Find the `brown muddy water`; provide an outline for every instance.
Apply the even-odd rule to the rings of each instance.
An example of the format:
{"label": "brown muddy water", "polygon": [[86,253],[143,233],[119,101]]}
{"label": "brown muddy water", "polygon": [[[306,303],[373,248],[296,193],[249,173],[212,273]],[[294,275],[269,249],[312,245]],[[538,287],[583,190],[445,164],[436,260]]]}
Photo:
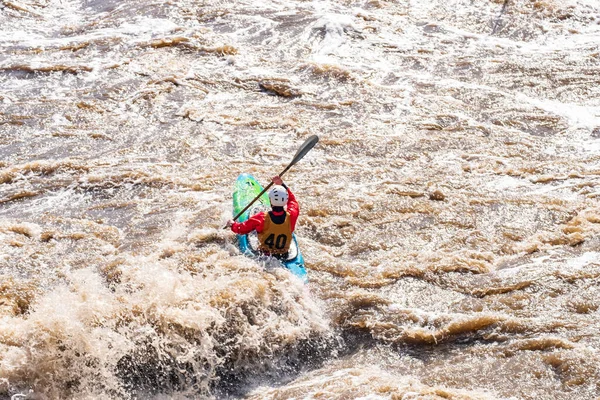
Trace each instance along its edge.
{"label": "brown muddy water", "polygon": [[[596,0],[323,0],[207,1],[1,0],[0,9],[0,399],[170,398],[331,399],[600,399],[600,3]],[[238,253],[234,234],[220,229],[231,214],[231,192],[236,175],[248,171],[264,183],[287,164],[298,147],[311,134],[320,134],[321,143],[285,176],[302,206],[297,233],[311,282],[306,286],[284,269],[268,269]]]}

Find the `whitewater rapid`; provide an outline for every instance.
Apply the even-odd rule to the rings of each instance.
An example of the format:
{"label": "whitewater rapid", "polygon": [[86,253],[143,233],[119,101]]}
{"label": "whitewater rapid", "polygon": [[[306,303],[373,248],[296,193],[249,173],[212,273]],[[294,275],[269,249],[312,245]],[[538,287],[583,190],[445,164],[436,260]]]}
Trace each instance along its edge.
{"label": "whitewater rapid", "polygon": [[[0,2],[0,398],[63,399],[130,398],[523,399],[600,399],[600,5],[597,0],[267,1],[215,1],[4,0]],[[264,183],[286,166],[302,141],[316,133],[320,143],[284,177],[300,202],[301,213],[296,232],[307,264],[309,283],[305,285],[283,268],[267,268],[239,253],[234,234],[221,228],[231,214],[233,181],[241,173],[251,173]]]}

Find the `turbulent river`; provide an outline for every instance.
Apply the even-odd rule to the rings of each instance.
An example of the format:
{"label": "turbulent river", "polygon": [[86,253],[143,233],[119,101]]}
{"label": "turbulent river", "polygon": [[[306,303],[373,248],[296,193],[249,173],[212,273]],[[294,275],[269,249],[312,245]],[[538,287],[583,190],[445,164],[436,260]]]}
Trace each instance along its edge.
{"label": "turbulent river", "polygon": [[[599,0],[244,0],[154,1],[146,0],[0,0],[0,399],[196,398],[299,399],[524,399],[595,400],[600,398],[600,6]],[[303,141],[317,133],[321,142],[284,177],[302,207],[297,232],[311,281],[306,285],[283,268],[267,268],[239,253],[234,234],[221,228],[231,215],[233,182],[240,173],[249,172],[265,184],[286,165]]]}

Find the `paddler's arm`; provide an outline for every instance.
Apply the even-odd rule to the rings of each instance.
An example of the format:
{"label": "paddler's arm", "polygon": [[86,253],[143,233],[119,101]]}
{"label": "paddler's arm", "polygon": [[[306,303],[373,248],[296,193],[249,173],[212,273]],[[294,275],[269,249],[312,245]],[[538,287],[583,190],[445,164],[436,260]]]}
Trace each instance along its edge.
{"label": "paddler's arm", "polygon": [[299,205],[294,195],[291,191],[287,186],[283,186],[287,189],[288,195],[288,197],[287,210],[290,216],[291,230],[294,231],[295,229],[296,222],[298,218],[299,214]]}
{"label": "paddler's arm", "polygon": [[259,233],[262,231],[264,225],[265,213],[261,212],[252,216],[247,220],[241,223],[237,223],[232,221],[228,222],[228,226],[231,222],[231,229],[234,233],[241,234],[246,234],[251,232],[256,229]]}
{"label": "paddler's arm", "polygon": [[299,215],[299,205],[294,195],[290,189],[282,180],[279,176],[277,176],[272,178],[273,183],[283,186],[287,190],[288,196],[287,210],[290,215],[291,228],[293,232],[294,231],[297,219]]}

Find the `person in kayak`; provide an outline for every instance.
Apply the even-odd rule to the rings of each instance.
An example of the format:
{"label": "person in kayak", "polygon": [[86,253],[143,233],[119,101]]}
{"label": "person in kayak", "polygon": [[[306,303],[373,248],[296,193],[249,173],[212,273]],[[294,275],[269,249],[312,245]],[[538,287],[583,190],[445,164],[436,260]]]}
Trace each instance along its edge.
{"label": "person in kayak", "polygon": [[[262,254],[276,257],[282,259],[287,259],[289,249],[292,242],[292,234],[294,231],[299,212],[299,205],[294,195],[291,191],[283,182],[279,176],[274,176],[271,181],[276,185],[269,192],[269,197],[272,209],[268,213],[264,212],[257,213],[244,222],[238,223],[232,220],[228,221],[227,225],[233,232],[241,235],[246,234],[256,230],[259,241],[259,250]],[[284,208],[287,203],[287,210]]]}

